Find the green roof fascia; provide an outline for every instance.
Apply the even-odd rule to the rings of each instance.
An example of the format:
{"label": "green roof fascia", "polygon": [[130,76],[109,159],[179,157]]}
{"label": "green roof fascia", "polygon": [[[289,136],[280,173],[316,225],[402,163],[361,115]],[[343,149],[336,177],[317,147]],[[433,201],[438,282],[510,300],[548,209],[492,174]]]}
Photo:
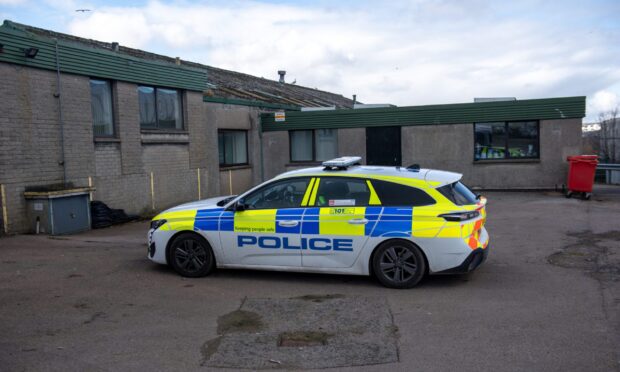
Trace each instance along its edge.
{"label": "green roof fascia", "polygon": [[572,97],[534,99],[507,101],[481,102],[416,106],[383,108],[353,109],[346,109],[325,111],[295,112],[288,113],[284,122],[275,122],[273,113],[266,113],[261,115],[262,131],[273,131],[330,128],[348,128],[382,126],[406,126],[452,124],[466,124],[480,122],[529,120],[547,120],[573,118],[583,118],[585,115],[586,97],[582,96]]}
{"label": "green roof fascia", "polygon": [[237,99],[233,98],[215,97],[203,96],[203,101],[206,102],[226,104],[246,106],[257,107],[272,109],[277,109],[293,111],[299,111],[302,109],[298,106],[281,104],[264,102],[265,101],[253,100]]}
{"label": "green roof fascia", "polygon": [[[75,42],[58,40],[58,48],[60,72],[144,84],[198,91],[207,89],[207,75],[206,70],[163,62],[144,59],[98,48],[85,46]],[[0,44],[3,44],[3,51],[0,55],[0,62],[3,62],[56,71],[56,40],[50,37],[42,37],[23,30],[8,20],[0,28]],[[25,58],[23,48],[37,47],[39,51],[35,58]]]}

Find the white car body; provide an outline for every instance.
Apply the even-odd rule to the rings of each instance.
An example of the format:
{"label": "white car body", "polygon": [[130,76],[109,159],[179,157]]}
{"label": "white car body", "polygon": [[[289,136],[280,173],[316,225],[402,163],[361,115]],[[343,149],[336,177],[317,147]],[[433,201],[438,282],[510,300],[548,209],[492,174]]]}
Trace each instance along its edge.
{"label": "white car body", "polygon": [[[169,264],[167,250],[170,240],[179,233],[189,231],[201,235],[211,246],[217,268],[233,268],[360,275],[370,275],[372,253],[384,241],[392,239],[405,239],[416,245],[424,253],[430,274],[472,271],[486,258],[489,236],[483,225],[486,217],[484,197],[472,205],[454,205],[436,189],[455,183],[461,178],[461,174],[425,169],[414,170],[398,167],[355,166],[336,170],[327,170],[322,167],[287,172],[236,197],[218,197],[180,205],[160,213],[153,221],[166,221],[155,229],[151,228],[148,233],[149,259],[160,264]],[[311,178],[306,195],[316,194],[320,179],[334,177],[362,179],[370,185],[378,180],[418,188],[436,200],[435,204],[421,207],[369,205],[360,207],[349,205],[343,207],[331,206],[318,207],[308,205],[289,208],[236,211],[234,206],[256,191],[282,180]],[[451,222],[437,216],[443,213],[460,213],[472,211],[476,217],[460,222]],[[350,203],[353,199],[333,199],[329,203]],[[231,198],[221,207],[216,203]]]}

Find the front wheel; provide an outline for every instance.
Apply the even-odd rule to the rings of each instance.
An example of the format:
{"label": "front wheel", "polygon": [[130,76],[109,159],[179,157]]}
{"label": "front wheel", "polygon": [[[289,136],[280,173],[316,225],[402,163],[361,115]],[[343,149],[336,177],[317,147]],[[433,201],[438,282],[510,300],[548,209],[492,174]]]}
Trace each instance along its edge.
{"label": "front wheel", "polygon": [[381,284],[387,287],[402,289],[414,287],[423,277],[426,270],[426,263],[422,253],[416,246],[409,242],[403,241],[388,241],[380,246],[375,253],[373,257],[372,267],[375,275]]}
{"label": "front wheel", "polygon": [[170,245],[169,263],[176,272],[181,275],[187,277],[200,277],[205,276],[211,273],[215,266],[214,256],[211,248],[204,238],[193,233],[184,233],[177,236]]}

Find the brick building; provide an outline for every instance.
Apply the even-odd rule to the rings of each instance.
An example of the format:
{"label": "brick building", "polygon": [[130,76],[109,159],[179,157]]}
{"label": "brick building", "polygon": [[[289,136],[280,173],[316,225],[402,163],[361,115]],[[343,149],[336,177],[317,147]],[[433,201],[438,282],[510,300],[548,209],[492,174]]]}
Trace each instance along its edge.
{"label": "brick building", "polygon": [[[581,123],[585,113],[585,96],[526,100],[486,100],[468,103],[401,107],[359,104],[340,95],[291,84],[260,78],[98,41],[89,40],[5,21],[0,28],[0,181],[3,231],[12,233],[32,231],[33,221],[27,216],[24,192],[28,187],[54,184],[93,185],[93,198],[131,213],[148,215],[178,203],[213,196],[239,193],[284,171],[317,164],[332,157],[359,154],[367,164],[398,165],[414,164],[464,173],[464,181],[473,187],[500,189],[547,189],[561,186],[566,176],[566,156],[581,153]],[[285,112],[276,119],[274,111]]]}
{"label": "brick building", "polygon": [[[27,221],[26,204],[23,194],[27,187],[64,183],[80,186],[94,185],[93,197],[115,208],[123,208],[130,213],[149,214],[178,203],[216,195],[241,192],[261,180],[259,114],[279,110],[298,110],[302,107],[352,107],[353,101],[336,94],[220,69],[123,47],[115,43],[103,43],[5,21],[0,30],[0,180],[4,196],[0,201],[3,208],[1,231],[14,233],[32,230],[32,221]],[[266,147],[280,147],[275,143],[266,143]]]}

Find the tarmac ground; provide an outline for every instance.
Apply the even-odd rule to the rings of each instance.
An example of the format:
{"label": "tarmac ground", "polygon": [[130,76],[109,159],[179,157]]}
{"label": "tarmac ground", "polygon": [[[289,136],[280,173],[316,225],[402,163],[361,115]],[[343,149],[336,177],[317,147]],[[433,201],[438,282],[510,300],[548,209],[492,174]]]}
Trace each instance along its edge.
{"label": "tarmac ground", "polygon": [[70,236],[19,235],[0,238],[0,371],[41,370],[61,371],[263,369],[310,369],[420,371],[516,371],[620,371],[620,187],[597,188],[591,200],[567,199],[555,192],[488,192],[488,230],[492,241],[488,260],[476,271],[467,275],[431,276],[411,290],[386,289],[369,277],[289,273],[242,270],[218,270],[209,277],[194,279],[181,278],[168,267],[151,263],[146,257],[146,233],[149,222],[137,222]]}

